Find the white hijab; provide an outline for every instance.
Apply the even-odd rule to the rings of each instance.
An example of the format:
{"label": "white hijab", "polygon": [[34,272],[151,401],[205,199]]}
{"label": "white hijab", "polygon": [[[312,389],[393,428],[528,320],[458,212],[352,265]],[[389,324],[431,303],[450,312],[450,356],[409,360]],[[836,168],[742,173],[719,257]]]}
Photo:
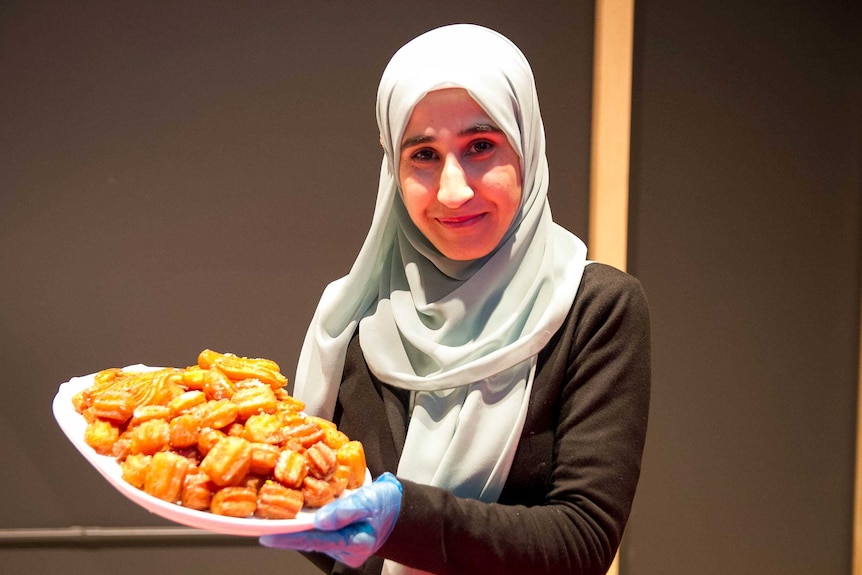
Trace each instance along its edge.
{"label": "white hijab", "polygon": [[[298,364],[295,393],[313,414],[332,418],[348,343],[358,328],[362,351],[373,374],[388,385],[413,391],[413,407],[402,457],[397,472],[400,477],[445,488],[459,496],[495,502],[502,491],[523,427],[539,353],[562,324],[570,310],[583,273],[587,248],[579,239],[553,222],[547,199],[548,177],[544,132],[531,67],[519,49],[504,36],[473,24],[439,27],[416,38],[397,51],[383,73],[377,96],[377,118],[385,154],[371,229],[349,274],[326,287],[306,336]],[[447,259],[421,234],[406,213],[398,185],[399,144],[415,104],[431,90],[451,87],[464,88],[506,135],[520,157],[523,188],[520,210],[498,247],[482,259],[464,262]]]}

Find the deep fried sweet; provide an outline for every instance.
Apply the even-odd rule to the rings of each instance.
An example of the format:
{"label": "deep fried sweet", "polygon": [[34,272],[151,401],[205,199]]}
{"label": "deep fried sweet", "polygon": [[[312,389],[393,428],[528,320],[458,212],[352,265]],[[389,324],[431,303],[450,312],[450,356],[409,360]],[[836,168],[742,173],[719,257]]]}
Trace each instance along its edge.
{"label": "deep fried sweet", "polygon": [[347,488],[352,472],[346,465],[338,465],[334,472],[327,481],[333,489],[334,495],[335,497],[339,497]]}
{"label": "deep fried sweet", "polygon": [[212,448],[218,441],[227,436],[224,432],[210,428],[202,428],[199,434],[197,447],[202,456],[206,456]]}
{"label": "deep fried sweet", "polygon": [[203,382],[203,390],[209,400],[231,399],[236,391],[236,385],[229,377],[214,367],[206,370]]}
{"label": "deep fried sweet", "polygon": [[223,373],[233,381],[240,381],[246,379],[257,379],[275,389],[282,388],[287,384],[287,380],[280,372],[278,365],[269,360],[241,357],[230,354],[222,354],[210,361],[209,365]]}
{"label": "deep fried sweet", "polygon": [[363,446],[361,442],[353,440],[344,445],[336,450],[336,458],[339,465],[344,465],[350,469],[350,477],[347,486],[348,489],[355,489],[361,486],[365,482],[366,466],[366,460]]}
{"label": "deep fried sweet", "polygon": [[167,405],[174,416],[189,412],[206,402],[207,398],[204,392],[200,390],[190,390],[182,393],[171,400]]}
{"label": "deep fried sweet", "polygon": [[264,483],[265,483],[266,479],[262,477],[250,474],[244,478],[240,484],[240,486],[250,488],[257,492]]}
{"label": "deep fried sweet", "polygon": [[120,368],[110,368],[99,371],[94,377],[94,383],[91,389],[97,391],[113,384],[118,378],[126,375],[126,372]]}
{"label": "deep fried sweet", "polygon": [[293,450],[285,449],[280,455],[273,472],[275,477],[284,485],[288,487],[299,488],[308,473],[308,463],[305,456]]}
{"label": "deep fried sweet", "polygon": [[144,484],[148,468],[153,456],[141,454],[134,454],[126,457],[121,464],[121,475],[124,480],[139,489],[143,489]]}
{"label": "deep fried sweet", "polygon": [[101,455],[111,455],[115,444],[119,438],[119,430],[116,426],[105,420],[96,419],[87,425],[84,436],[84,442]]}
{"label": "deep fried sweet", "polygon": [[324,435],[322,441],[327,445],[334,450],[336,450],[346,444],[350,441],[349,437],[344,433],[333,426],[332,427],[323,427]]}
{"label": "deep fried sweet", "polygon": [[222,429],[227,435],[235,436],[239,437],[243,437],[245,433],[245,426],[239,422],[235,422]]}
{"label": "deep fried sweet", "polygon": [[281,453],[281,449],[274,445],[266,443],[252,443],[252,458],[249,472],[261,476],[271,476],[277,463]]}
{"label": "deep fried sweet", "polygon": [[193,414],[186,413],[173,418],[169,423],[170,432],[169,439],[169,443],[172,448],[186,448],[196,446],[198,442],[200,433],[200,427],[197,419]]}
{"label": "deep fried sweet", "polygon": [[163,451],[154,454],[147,470],[144,483],[144,491],[153,496],[169,502],[175,502],[179,500],[183,482],[190,465],[189,460],[178,454],[168,451]]}
{"label": "deep fried sweet", "polygon": [[188,390],[203,390],[203,387],[207,370],[195,365],[194,366],[190,366],[183,370],[182,377],[182,385]]}
{"label": "deep fried sweet", "polygon": [[237,405],[226,399],[205,402],[193,410],[194,414],[198,417],[201,428],[208,427],[215,429],[220,429],[225,427],[236,421],[238,414],[238,410]]}
{"label": "deep fried sweet", "polygon": [[121,433],[119,438],[113,445],[110,455],[118,461],[124,461],[130,454],[130,448],[131,442],[128,432],[124,433]]}
{"label": "deep fried sweet", "polygon": [[129,450],[131,454],[154,454],[164,449],[170,443],[170,426],[168,422],[162,419],[154,419],[145,422],[132,429],[129,434],[130,441]]}
{"label": "deep fried sweet", "polygon": [[335,499],[335,493],[333,487],[327,481],[309,476],[306,476],[302,483],[301,489],[305,504],[310,507],[321,507]]}
{"label": "deep fried sweet", "polygon": [[184,507],[197,510],[209,510],[212,497],[216,487],[204,472],[198,471],[194,473],[188,473],[184,479],[183,486],[181,493],[181,502]]}
{"label": "deep fried sweet", "polygon": [[237,486],[229,486],[218,490],[213,495],[210,505],[210,511],[216,514],[235,517],[247,517],[253,515],[257,506],[257,493],[253,488]]}
{"label": "deep fried sweet", "polygon": [[119,423],[123,423],[129,420],[132,416],[136,406],[135,396],[131,390],[125,389],[108,389],[94,397],[89,408],[90,413],[98,418],[107,419]]}
{"label": "deep fried sweet", "polygon": [[89,387],[75,394],[72,398],[72,404],[76,411],[83,414],[92,404],[94,397],[105,390],[113,386],[118,378],[125,378],[129,376],[120,368],[110,368],[98,372],[94,376],[93,384]]}
{"label": "deep fried sweet", "polygon": [[239,387],[231,399],[237,405],[240,419],[245,420],[254,415],[261,414],[274,414],[277,408],[278,402],[272,388],[258,384],[257,386]]}
{"label": "deep fried sweet", "polygon": [[226,436],[217,442],[202,460],[200,467],[218,487],[238,485],[249,471],[252,458],[252,450],[251,443],[240,437]]}
{"label": "deep fried sweet", "polygon": [[302,421],[288,425],[281,430],[285,438],[285,442],[292,441],[299,443],[303,448],[307,448],[320,441],[324,438],[324,432],[319,425],[307,420]]}
{"label": "deep fried sweet", "polygon": [[286,438],[281,419],[277,415],[273,414],[262,413],[253,415],[245,422],[243,435],[248,441],[260,443],[280,444],[284,442]]}
{"label": "deep fried sweet", "polygon": [[335,471],[338,464],[336,456],[336,452],[325,443],[321,441],[312,445],[306,450],[305,454],[309,467],[309,474],[318,479],[328,479]]}
{"label": "deep fried sweet", "polygon": [[319,417],[313,416],[305,416],[306,421],[313,423],[320,427],[323,432],[323,436],[321,440],[333,449],[337,449],[349,441],[348,436],[338,429],[335,423]]}
{"label": "deep fried sweet", "polygon": [[169,421],[173,415],[168,406],[162,405],[147,405],[138,407],[134,411],[132,417],[128,424],[130,428],[136,426],[146,421],[154,419],[162,419]]}
{"label": "deep fried sweet", "polygon": [[167,368],[161,370],[136,374],[121,385],[133,394],[135,406],[150,405],[165,405],[172,399],[186,390],[181,386],[182,380],[182,371],[174,368]]}
{"label": "deep fried sweet", "polygon": [[304,497],[300,490],[288,488],[276,482],[268,481],[262,486],[258,492],[256,515],[260,517],[271,519],[291,519],[295,518],[304,505]]}
{"label": "deep fried sweet", "polygon": [[273,390],[279,403],[277,407],[279,412],[292,412],[299,413],[305,411],[305,403],[300,400],[289,395],[286,389],[282,388]]}

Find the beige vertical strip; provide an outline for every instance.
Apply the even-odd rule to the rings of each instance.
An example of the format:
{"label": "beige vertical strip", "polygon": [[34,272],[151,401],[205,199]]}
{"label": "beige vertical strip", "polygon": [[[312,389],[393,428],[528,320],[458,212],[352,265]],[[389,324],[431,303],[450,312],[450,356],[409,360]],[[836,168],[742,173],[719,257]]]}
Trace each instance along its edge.
{"label": "beige vertical strip", "polygon": [[632,64],[634,16],[634,0],[595,0],[595,31],[593,83],[589,235],[590,258],[625,270],[627,262],[627,245]]}
{"label": "beige vertical strip", "polygon": [[[589,227],[588,234],[589,258],[626,270],[627,261],[631,96],[634,17],[634,0],[596,0],[595,5],[593,82]],[[607,575],[619,575],[619,555],[618,553]]]}
{"label": "beige vertical strip", "polygon": [[855,466],[856,464],[855,479],[854,522],[853,528],[852,575],[862,575],[862,310],[860,310],[859,370],[857,392],[857,425]]}

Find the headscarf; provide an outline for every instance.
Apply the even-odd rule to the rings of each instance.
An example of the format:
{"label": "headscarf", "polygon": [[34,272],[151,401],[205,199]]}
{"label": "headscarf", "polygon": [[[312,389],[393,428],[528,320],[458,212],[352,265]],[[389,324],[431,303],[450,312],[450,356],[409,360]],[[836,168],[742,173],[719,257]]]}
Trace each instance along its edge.
{"label": "headscarf", "polygon": [[[314,415],[333,417],[348,344],[358,328],[362,352],[372,373],[385,384],[411,391],[412,410],[405,444],[397,472],[399,477],[441,487],[463,497],[496,502],[503,488],[525,420],[538,355],[568,316],[585,267],[586,246],[576,237],[553,222],[547,198],[548,178],[544,131],[532,71],[523,53],[509,40],[495,31],[475,25],[458,24],[434,29],[412,40],[396,52],[383,73],[377,96],[377,119],[384,152],[376,204],[369,233],[349,274],[326,287],[308,330],[298,362],[294,393]],[[471,261],[454,261],[441,254],[409,219],[398,185],[400,142],[415,105],[430,91],[452,87],[464,88],[502,130],[521,159],[522,193],[520,208],[498,246],[487,256]]]}

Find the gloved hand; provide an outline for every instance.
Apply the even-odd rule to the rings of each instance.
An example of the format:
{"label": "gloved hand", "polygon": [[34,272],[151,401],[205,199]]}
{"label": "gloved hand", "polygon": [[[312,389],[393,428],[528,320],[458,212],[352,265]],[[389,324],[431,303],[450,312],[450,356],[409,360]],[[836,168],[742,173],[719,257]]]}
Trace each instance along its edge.
{"label": "gloved hand", "polygon": [[304,551],[320,552],[352,567],[359,566],[380,548],[392,531],[400,511],[403,488],[393,474],[386,472],[370,484],[360,488],[348,496],[340,498],[319,509],[315,515],[314,524],[315,529],[296,533],[261,536],[259,540],[263,546]]}

